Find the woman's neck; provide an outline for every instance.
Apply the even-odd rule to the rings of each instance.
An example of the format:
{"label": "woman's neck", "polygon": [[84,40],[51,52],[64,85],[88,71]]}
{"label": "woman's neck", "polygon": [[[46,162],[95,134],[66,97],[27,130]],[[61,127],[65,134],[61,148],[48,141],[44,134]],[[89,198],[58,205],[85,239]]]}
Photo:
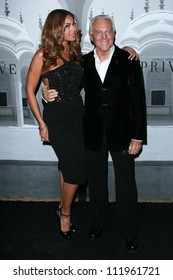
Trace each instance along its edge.
{"label": "woman's neck", "polygon": [[67,60],[71,59],[70,58],[69,49],[68,45],[66,45],[65,44],[64,49],[61,53],[63,57]]}

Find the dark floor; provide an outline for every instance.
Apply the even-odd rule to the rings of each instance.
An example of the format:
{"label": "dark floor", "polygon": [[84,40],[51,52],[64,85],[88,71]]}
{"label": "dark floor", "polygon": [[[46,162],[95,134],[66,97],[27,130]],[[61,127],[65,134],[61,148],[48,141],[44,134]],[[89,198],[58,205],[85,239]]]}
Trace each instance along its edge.
{"label": "dark floor", "polygon": [[[124,241],[121,237],[119,231],[119,225],[116,219],[112,218],[112,226],[109,230],[105,231],[100,239],[93,241],[88,240],[87,235],[90,228],[89,221],[88,202],[75,202],[73,208],[73,222],[77,228],[77,232],[73,234],[73,239],[69,241],[65,240],[59,235],[57,218],[55,212],[57,206],[57,202],[24,202],[0,201],[0,260],[15,260],[19,259],[24,260],[30,259],[31,260],[74,260],[126,260],[130,259],[149,260],[173,260],[173,203],[139,203],[140,217],[140,247],[138,252],[132,254],[126,251],[124,245]],[[110,203],[111,215],[115,218],[116,207],[116,203]]]}

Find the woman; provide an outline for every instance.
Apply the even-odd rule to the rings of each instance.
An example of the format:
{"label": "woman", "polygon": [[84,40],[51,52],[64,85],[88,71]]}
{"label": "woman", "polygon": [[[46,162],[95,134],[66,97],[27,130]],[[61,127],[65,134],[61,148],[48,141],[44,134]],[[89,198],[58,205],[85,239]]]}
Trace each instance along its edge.
{"label": "woman", "polygon": [[[38,123],[40,136],[42,141],[50,141],[59,161],[60,179],[60,202],[59,206],[60,232],[63,237],[67,239],[71,239],[74,229],[71,223],[71,206],[79,184],[84,184],[86,179],[85,170],[85,162],[84,143],[82,130],[83,108],[82,98],[80,94],[80,88],[82,81],[83,71],[80,65],[81,55],[79,40],[79,33],[75,17],[71,12],[60,9],[56,9],[49,13],[43,28],[41,38],[41,48],[35,54],[31,62],[28,72],[26,82],[26,95],[31,109]],[[43,118],[35,95],[35,91],[40,78],[48,88],[52,88],[58,90],[58,96],[52,103],[47,103],[43,111]]]}

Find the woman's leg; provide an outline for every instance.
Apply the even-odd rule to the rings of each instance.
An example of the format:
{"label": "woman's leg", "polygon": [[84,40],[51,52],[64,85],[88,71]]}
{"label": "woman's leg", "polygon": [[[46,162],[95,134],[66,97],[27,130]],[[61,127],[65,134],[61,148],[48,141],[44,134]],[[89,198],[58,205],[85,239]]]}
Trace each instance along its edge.
{"label": "woman's leg", "polygon": [[61,204],[62,208],[61,211],[60,220],[61,230],[64,232],[66,232],[70,230],[71,220],[70,221],[71,209],[71,205],[73,201],[75,195],[78,187],[78,185],[74,184],[70,184],[66,182],[63,182],[62,191],[62,197]]}

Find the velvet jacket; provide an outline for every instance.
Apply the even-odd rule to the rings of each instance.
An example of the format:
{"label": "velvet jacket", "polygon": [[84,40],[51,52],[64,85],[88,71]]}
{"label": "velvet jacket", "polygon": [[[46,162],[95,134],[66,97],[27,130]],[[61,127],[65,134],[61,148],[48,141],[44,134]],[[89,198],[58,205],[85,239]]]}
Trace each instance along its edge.
{"label": "velvet jacket", "polygon": [[139,61],[131,60],[128,59],[129,54],[115,45],[115,49],[103,83],[102,82],[95,67],[94,51],[93,51],[83,56],[82,64],[84,68],[84,88],[85,92],[84,107],[84,135],[86,148],[96,151],[99,151],[102,143],[103,131],[103,125],[104,123],[107,138],[108,148],[111,151],[117,151],[127,149],[132,138],[133,139],[138,139],[143,141],[145,145],[147,141],[146,122],[146,106],[143,76]]}

